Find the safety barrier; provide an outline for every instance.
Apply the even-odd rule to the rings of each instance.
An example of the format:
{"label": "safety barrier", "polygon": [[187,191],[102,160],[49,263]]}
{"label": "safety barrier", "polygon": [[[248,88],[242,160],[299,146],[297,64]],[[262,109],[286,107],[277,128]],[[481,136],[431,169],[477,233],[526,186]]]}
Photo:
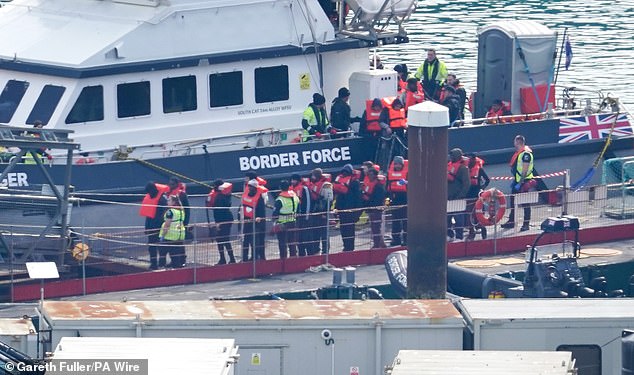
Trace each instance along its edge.
{"label": "safety barrier", "polygon": [[[520,231],[523,209],[516,210],[516,226],[511,229],[502,229],[499,224],[487,227],[487,237],[484,241],[481,228],[473,228],[476,224],[470,202],[466,200],[448,201],[447,206],[448,215],[454,218],[449,222],[454,232],[454,238],[448,238],[448,257],[453,258],[524,250],[524,246],[532,241],[531,237],[540,232],[539,225],[545,218],[565,214],[579,216],[582,229],[603,228],[634,223],[633,216],[620,217],[609,214],[611,207],[621,207],[620,184],[594,186],[578,191],[562,189],[516,194],[513,201],[516,206],[528,204],[533,209],[529,232]],[[63,271],[83,277],[118,274],[131,274],[148,271],[150,265],[147,242],[147,234],[141,226],[131,227],[76,227],[71,230],[74,241],[73,250],[82,242],[87,248],[81,247],[69,252],[68,261]],[[398,218],[398,212],[406,212],[406,206],[382,206],[351,210],[334,210],[309,216],[306,224],[294,232],[300,236],[299,244],[308,246],[310,253],[320,254],[324,263],[328,263],[328,258],[343,252],[342,219],[347,215],[357,217],[354,234],[354,252],[375,247],[399,248],[398,237],[392,235],[393,229],[404,222]],[[186,260],[185,268],[193,272],[193,278],[183,282],[198,282],[197,271],[217,265],[220,258],[217,239],[210,235],[210,228],[216,226],[206,221],[207,207],[192,205],[191,238],[185,242]],[[245,243],[244,229],[253,223],[237,220],[232,223],[232,230],[229,239],[236,261],[248,263],[251,277],[256,277],[271,272],[269,263],[258,260],[246,260],[242,250]],[[279,260],[281,256],[277,236],[271,233],[273,222],[269,207],[265,221],[265,229],[257,233],[264,236],[263,254],[266,260]],[[599,236],[595,235],[583,241],[605,241],[632,234],[610,230]],[[4,261],[4,269],[18,275],[23,271],[24,265],[12,264],[10,254],[1,254]],[[16,237],[26,229],[15,225],[5,225],[0,228],[6,238]],[[121,206],[133,216],[138,213],[138,204],[126,203]],[[634,212],[634,198],[626,200],[626,209]],[[381,214],[372,216],[375,220],[373,230],[370,220],[369,209]],[[168,243],[158,243],[157,247],[168,250],[174,250]],[[234,217],[238,217],[239,206],[230,208]],[[299,262],[300,256],[293,257],[289,257],[285,262]],[[400,239],[400,245],[406,245],[408,239],[404,235]],[[200,201],[203,197],[190,197],[193,202]],[[250,245],[246,258],[252,257],[252,249]],[[462,231],[462,240],[456,237]],[[357,259],[354,264],[361,264]]]}

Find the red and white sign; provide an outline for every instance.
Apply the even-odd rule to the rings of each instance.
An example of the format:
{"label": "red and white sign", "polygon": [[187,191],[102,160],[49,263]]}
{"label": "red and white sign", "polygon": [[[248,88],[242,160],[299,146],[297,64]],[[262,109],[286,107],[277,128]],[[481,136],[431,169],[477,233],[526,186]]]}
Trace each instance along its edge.
{"label": "red and white sign", "polygon": [[355,366],[351,367],[350,368],[350,375],[357,375],[361,374],[359,372],[359,367],[353,367]]}

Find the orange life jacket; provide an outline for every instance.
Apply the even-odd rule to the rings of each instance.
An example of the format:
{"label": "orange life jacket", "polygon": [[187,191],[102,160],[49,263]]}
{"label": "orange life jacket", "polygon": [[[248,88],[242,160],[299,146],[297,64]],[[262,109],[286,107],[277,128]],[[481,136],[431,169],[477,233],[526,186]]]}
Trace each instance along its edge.
{"label": "orange life jacket", "polygon": [[382,109],[375,112],[372,108],[372,104],[373,100],[366,100],[366,128],[368,132],[380,132],[381,128],[379,124],[379,119]]}
{"label": "orange life jacket", "polygon": [[333,185],[333,190],[335,194],[347,194],[349,190],[349,186],[352,180],[353,180],[353,176],[351,175],[343,176],[345,175],[341,174],[336,177],[334,182]]}
{"label": "orange life jacket", "polygon": [[316,182],[312,182],[311,180],[309,187],[311,198],[311,199],[315,200],[320,199],[321,196],[320,196],[323,185],[326,182],[330,182],[331,180],[331,175],[329,174],[323,174],[321,179]]}
{"label": "orange life jacket", "polygon": [[449,182],[450,182],[454,181],[458,171],[459,167],[463,165],[468,167],[468,159],[467,159],[463,157],[459,161],[455,162],[448,162],[447,169],[447,178]]}
{"label": "orange life jacket", "polygon": [[151,218],[155,218],[158,204],[160,197],[164,194],[169,191],[169,186],[161,184],[156,183],[154,184],[158,191],[157,195],[153,198],[148,194],[145,195],[142,201],[139,213],[140,216]]}
{"label": "orange life jacket", "polygon": [[206,206],[209,207],[214,207],[215,200],[218,195],[231,195],[232,191],[232,184],[228,182],[225,182],[216,189],[212,189],[210,193],[208,194],[206,202]]}
{"label": "orange life jacket", "polygon": [[370,181],[369,177],[367,176],[364,178],[361,191],[363,200],[368,201],[370,198],[377,184],[382,185],[386,184],[386,176],[379,174],[375,181]]}
{"label": "orange life jacket", "polygon": [[389,122],[390,128],[394,129],[399,128],[407,128],[407,121],[405,111],[405,109],[403,108],[396,110],[391,107],[396,97],[387,97],[382,99],[384,106],[388,108],[389,118]]}
{"label": "orange life jacket", "polygon": [[407,90],[407,80],[401,80],[403,79],[399,77],[398,80],[398,91],[397,91],[399,94]]}
{"label": "orange life jacket", "polygon": [[409,107],[422,102],[424,101],[425,97],[423,92],[421,88],[417,92],[413,92],[408,90],[406,93],[405,101],[404,105],[404,109],[407,110]]}
{"label": "orange life jacket", "polygon": [[529,146],[525,145],[523,149],[519,149],[521,150],[515,152],[510,160],[509,165],[512,169],[514,167],[518,157],[522,152],[525,152],[532,153],[532,149]]}
{"label": "orange life jacket", "polygon": [[397,193],[407,192],[407,185],[397,183],[402,179],[407,180],[408,176],[408,160],[404,160],[404,164],[402,170],[398,171],[394,171],[394,162],[391,163],[388,170],[388,191],[392,192]]}
{"label": "orange life jacket", "polygon": [[253,219],[258,202],[261,196],[265,191],[258,188],[254,196],[248,196],[248,189],[243,192],[241,201],[243,209],[243,219]]}
{"label": "orange life jacket", "polygon": [[[264,187],[267,183],[267,180],[264,179],[258,176],[256,176],[255,179],[258,183],[258,186]],[[247,190],[248,188],[247,183],[248,185],[248,181],[246,181],[244,185],[243,190]],[[268,189],[267,190],[268,192]]]}
{"label": "orange life jacket", "polygon": [[170,196],[174,195],[179,196],[181,192],[184,193],[186,193],[186,186],[184,183],[180,182],[179,182],[176,188],[173,189],[168,191],[167,195]]}
{"label": "orange life jacket", "polygon": [[478,179],[480,172],[480,170],[483,166],[484,162],[481,158],[475,157],[475,162],[474,166],[469,168],[470,180],[471,185],[476,186],[478,186]]}

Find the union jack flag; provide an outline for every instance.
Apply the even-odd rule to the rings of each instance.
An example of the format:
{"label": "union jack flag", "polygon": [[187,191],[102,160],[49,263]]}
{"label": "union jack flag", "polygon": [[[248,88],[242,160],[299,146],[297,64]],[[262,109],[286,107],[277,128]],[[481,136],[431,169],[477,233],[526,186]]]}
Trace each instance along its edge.
{"label": "union jack flag", "polygon": [[[589,140],[605,138],[609,135],[616,115],[614,114],[603,114],[599,115],[592,115],[585,117],[579,117],[564,119],[560,119],[559,134],[559,143],[565,143],[574,142],[582,140]],[[626,114],[620,114],[614,126],[613,136],[621,136],[634,134],[634,130],[628,119]]]}

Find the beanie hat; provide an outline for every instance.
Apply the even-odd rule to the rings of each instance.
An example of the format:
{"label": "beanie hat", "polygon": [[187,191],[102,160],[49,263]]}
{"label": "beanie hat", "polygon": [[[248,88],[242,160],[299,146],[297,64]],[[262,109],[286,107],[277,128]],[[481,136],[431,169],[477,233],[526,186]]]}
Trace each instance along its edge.
{"label": "beanie hat", "polygon": [[404,165],[404,158],[401,156],[395,156],[393,160],[393,161],[395,164],[399,164]]}
{"label": "beanie hat", "polygon": [[350,91],[345,87],[343,87],[339,89],[338,93],[338,97],[340,98],[344,98],[350,96]]}
{"label": "beanie hat", "polygon": [[325,97],[322,95],[318,93],[314,93],[313,96],[313,104],[318,105],[320,105],[325,104]]}
{"label": "beanie hat", "polygon": [[342,168],[342,172],[349,174],[352,174],[354,169],[352,165],[351,164],[347,164]]}
{"label": "beanie hat", "polygon": [[382,104],[380,99],[376,98],[374,98],[372,102],[371,107],[382,107]]}
{"label": "beanie hat", "polygon": [[257,180],[253,179],[249,181],[247,185],[250,186],[258,188],[258,184]]}

